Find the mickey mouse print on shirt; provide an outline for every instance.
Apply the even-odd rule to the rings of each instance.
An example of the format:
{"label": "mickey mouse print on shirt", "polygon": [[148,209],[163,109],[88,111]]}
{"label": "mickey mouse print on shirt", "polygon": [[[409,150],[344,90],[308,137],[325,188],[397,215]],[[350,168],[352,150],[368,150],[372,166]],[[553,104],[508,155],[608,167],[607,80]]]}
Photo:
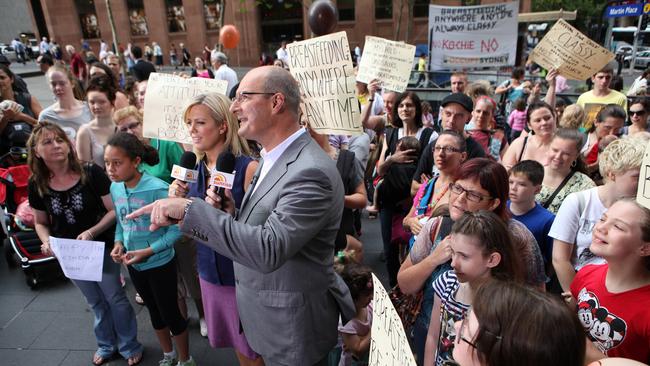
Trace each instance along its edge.
{"label": "mickey mouse print on shirt", "polygon": [[578,305],[578,317],[591,341],[604,353],[618,346],[625,338],[627,329],[627,325],[625,321],[616,315],[609,312],[607,308],[601,306],[598,297],[593,293],[586,290],[586,288],[582,288],[579,293],[577,301]]}

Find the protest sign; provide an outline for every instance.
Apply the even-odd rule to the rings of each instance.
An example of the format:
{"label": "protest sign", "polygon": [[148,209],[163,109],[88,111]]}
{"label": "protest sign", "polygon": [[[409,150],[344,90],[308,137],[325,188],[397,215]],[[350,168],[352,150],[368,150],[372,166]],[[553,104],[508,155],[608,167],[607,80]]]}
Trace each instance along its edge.
{"label": "protest sign", "polygon": [[392,365],[409,366],[415,366],[416,364],[404,330],[401,320],[394,307],[387,292],[377,277],[373,274],[374,297],[373,298],[373,318],[371,332],[371,342],[369,356],[369,365],[374,366]]}
{"label": "protest sign", "polygon": [[101,282],[102,277],[105,243],[97,241],[89,241],[57,238],[49,236],[50,245],[66,277],[71,279]]}
{"label": "protest sign", "polygon": [[184,78],[170,74],[152,73],[148,80],[147,91],[145,95],[143,133],[144,137],[156,138],[184,143],[191,143],[189,132],[184,123],[182,113],[186,103],[193,97],[200,94],[217,92],[225,95],[227,88],[227,81],[207,78]]}
{"label": "protest sign", "polygon": [[416,47],[402,42],[397,42],[388,40],[378,37],[366,36],[363,54],[359,67],[357,76],[357,80],[366,83],[376,79],[381,82],[382,88],[398,92],[402,92],[406,89],[410,76],[415,55]]}
{"label": "protest sign", "polygon": [[649,209],[650,209],[650,143],[648,143],[644,155],[642,162],[637,192],[637,202]]}
{"label": "protest sign", "polygon": [[559,73],[568,79],[579,80],[584,80],[589,78],[596,73],[615,57],[615,55],[595,42],[590,39],[561,18],[549,31],[534,49],[529,57],[529,61],[534,62],[547,69],[557,69]]}
{"label": "protest sign", "polygon": [[347,36],[344,31],[299,42],[290,43],[287,47],[289,58],[290,72],[300,85],[302,97],[301,107],[304,120],[308,121],[313,129],[320,133],[343,135],[354,135],[362,133],[359,108],[355,92],[355,80]]}
{"label": "protest sign", "polygon": [[506,3],[475,6],[429,6],[429,54],[430,70],[435,70],[461,68],[493,67],[515,65],[516,51],[519,2]]}

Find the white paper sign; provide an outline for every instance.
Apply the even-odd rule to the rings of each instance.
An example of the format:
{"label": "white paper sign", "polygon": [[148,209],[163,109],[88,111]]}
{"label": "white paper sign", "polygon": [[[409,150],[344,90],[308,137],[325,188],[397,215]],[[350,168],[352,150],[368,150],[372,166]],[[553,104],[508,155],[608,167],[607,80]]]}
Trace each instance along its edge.
{"label": "white paper sign", "polygon": [[646,207],[650,210],[650,143],[648,143],[645,151],[644,156],[641,167],[637,193],[637,202]]}
{"label": "white paper sign", "polygon": [[429,5],[429,34],[430,70],[493,67],[515,65],[518,25],[518,17],[519,1],[514,2],[475,6],[439,6]]}
{"label": "white paper sign", "polygon": [[102,277],[105,243],[97,241],[90,241],[67,239],[50,237],[50,245],[66,277],[71,279],[101,282]]}
{"label": "white paper sign", "polygon": [[399,92],[403,92],[406,88],[410,78],[416,47],[407,43],[393,41],[378,37],[366,36],[363,54],[359,67],[357,76],[357,80],[365,83],[369,83],[374,79],[381,81],[382,88]]}
{"label": "white paper sign", "polygon": [[369,366],[399,365],[402,366],[415,366],[416,364],[403,327],[401,320],[394,307],[387,292],[377,277],[373,274],[374,297],[373,298],[373,317],[371,333],[371,341],[369,359]]}
{"label": "white paper sign", "polygon": [[143,133],[144,137],[155,138],[184,143],[191,143],[189,132],[184,123],[182,113],[187,102],[196,95],[215,92],[226,95],[228,82],[223,80],[202,78],[197,77],[188,79],[169,74],[151,73],[148,82],[145,96]]}

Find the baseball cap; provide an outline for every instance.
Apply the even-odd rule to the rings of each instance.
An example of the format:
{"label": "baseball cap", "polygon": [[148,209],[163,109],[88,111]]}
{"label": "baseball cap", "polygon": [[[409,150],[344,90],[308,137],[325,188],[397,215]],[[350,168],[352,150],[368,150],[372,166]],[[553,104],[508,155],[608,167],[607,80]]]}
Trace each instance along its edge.
{"label": "baseball cap", "polygon": [[456,103],[460,105],[469,112],[473,112],[473,103],[472,99],[468,96],[462,93],[454,93],[445,97],[442,101],[441,106],[444,107],[448,104],[452,103]]}

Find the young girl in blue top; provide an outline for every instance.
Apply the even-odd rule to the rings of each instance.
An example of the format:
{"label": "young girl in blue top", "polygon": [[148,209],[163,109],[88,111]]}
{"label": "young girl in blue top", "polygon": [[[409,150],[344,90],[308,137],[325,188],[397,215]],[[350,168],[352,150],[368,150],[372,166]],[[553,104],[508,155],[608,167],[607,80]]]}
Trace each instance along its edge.
{"label": "young girl in blue top", "polygon": [[157,151],[150,146],[145,146],[135,135],[119,132],[108,141],[104,155],[105,165],[109,178],[113,181],[110,191],[116,210],[117,222],[114,248],[111,253],[113,260],[127,265],[134,286],[143,299],[150,314],[151,321],[164,354],[160,366],[175,366],[177,357],[173,347],[170,332],[173,336],[178,353],[178,365],[196,365],[189,352],[187,320],[182,316],[178,307],[176,288],[177,280],[175,260],[174,243],[181,234],[176,226],[162,228],[153,232],[149,232],[150,217],[143,217],[133,220],[126,220],[125,216],[141,207],[167,196],[168,183],[138,170],[138,165],[143,162],[154,166],[158,161]]}

